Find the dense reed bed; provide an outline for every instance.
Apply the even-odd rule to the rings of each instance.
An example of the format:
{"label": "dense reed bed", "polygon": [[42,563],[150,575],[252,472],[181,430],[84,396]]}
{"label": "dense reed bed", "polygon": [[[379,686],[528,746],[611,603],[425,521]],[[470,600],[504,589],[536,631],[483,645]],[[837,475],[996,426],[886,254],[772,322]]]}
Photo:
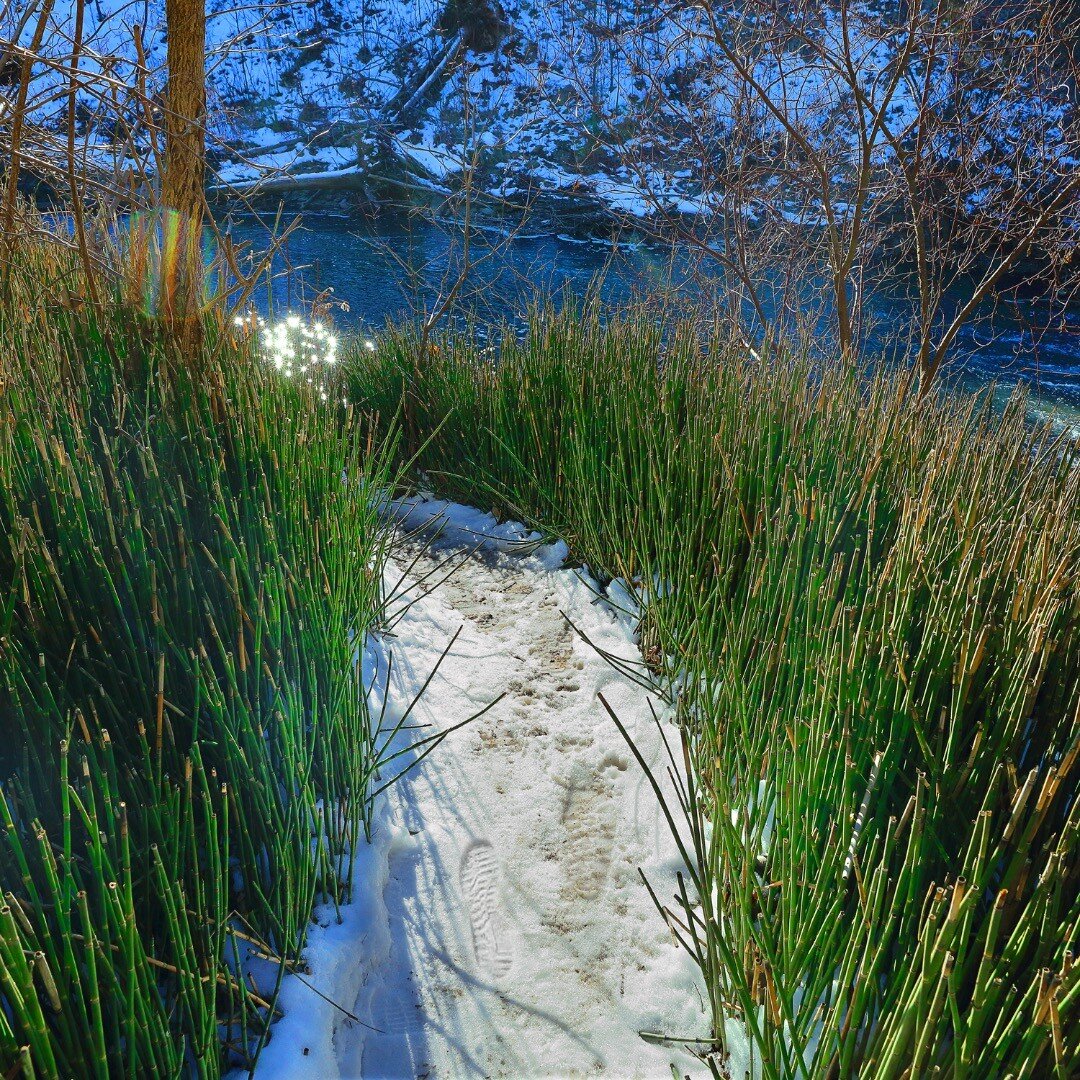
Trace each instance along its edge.
{"label": "dense reed bed", "polygon": [[383,536],[361,484],[388,484],[388,459],[373,449],[360,422],[346,425],[301,388],[263,373],[248,347],[225,340],[211,324],[199,383],[186,378],[159,327],[99,281],[92,303],[72,261],[46,246],[20,252],[9,270],[0,307],[0,711],[3,836],[0,848],[0,1071],[9,1076],[214,1076],[230,1065],[250,1065],[266,1037],[279,975],[297,962],[315,903],[346,901],[353,852],[370,819],[369,780],[378,763],[355,654],[359,640],[380,613]]}
{"label": "dense reed bed", "polygon": [[1080,930],[1077,769],[1080,686],[1080,477],[1076,447],[1026,423],[1021,400],[996,414],[985,397],[910,397],[896,376],[817,368],[808,361],[704,343],[697,329],[633,315],[608,322],[570,311],[538,314],[520,342],[509,335],[497,358],[459,337],[424,346],[408,331],[386,335],[375,354],[358,356],[353,395],[393,417],[403,398],[421,466],[442,493],[535,522],[564,538],[597,575],[629,581],[641,607],[642,681],[675,701],[685,741],[672,758],[684,775],[685,804],[668,809],[690,820],[689,878],[680,897],[658,896],[673,931],[699,963],[709,995],[715,1046],[699,1047],[723,1076],[725,1042],[733,1028],[748,1032],[758,1074],[768,1077],[1070,1076],[1080,1055],[1080,978],[1073,954]]}

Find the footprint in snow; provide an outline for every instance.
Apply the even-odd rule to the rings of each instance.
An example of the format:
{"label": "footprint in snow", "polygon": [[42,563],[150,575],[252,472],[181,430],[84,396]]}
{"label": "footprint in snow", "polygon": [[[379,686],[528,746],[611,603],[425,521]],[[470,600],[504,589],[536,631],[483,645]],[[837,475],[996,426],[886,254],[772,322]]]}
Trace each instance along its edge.
{"label": "footprint in snow", "polygon": [[562,892],[565,902],[590,901],[599,896],[605,886],[613,857],[613,850],[617,832],[617,812],[614,799],[614,788],[608,773],[609,768],[624,769],[616,755],[608,755],[597,770],[590,769],[583,761],[577,761],[564,782],[560,782],[564,792],[561,820],[567,879]]}
{"label": "footprint in snow", "polygon": [[370,1010],[370,1024],[385,1035],[401,1034],[417,1028],[420,1020],[418,1003],[410,996],[406,997],[399,991],[382,989],[378,991]]}
{"label": "footprint in snow", "polygon": [[468,905],[475,957],[480,970],[489,977],[500,978],[507,974],[512,964],[512,954],[500,936],[501,927],[498,908],[499,878],[499,867],[492,845],[486,841],[476,841],[467,848],[462,858],[460,873],[462,890]]}

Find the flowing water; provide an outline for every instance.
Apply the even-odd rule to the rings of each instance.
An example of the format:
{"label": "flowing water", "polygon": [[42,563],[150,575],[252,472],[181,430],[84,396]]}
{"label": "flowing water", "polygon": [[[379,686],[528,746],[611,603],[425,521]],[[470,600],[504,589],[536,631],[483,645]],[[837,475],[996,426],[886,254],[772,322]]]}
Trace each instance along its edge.
{"label": "flowing water", "polygon": [[[322,290],[333,288],[333,298],[347,306],[334,308],[334,321],[344,329],[379,328],[385,321],[406,318],[437,303],[462,266],[461,226],[386,214],[378,218],[308,217],[289,238],[286,255],[277,257],[272,295],[261,289],[254,301],[264,312],[272,305],[278,312],[310,300]],[[672,284],[690,297],[702,278],[690,279],[689,252],[669,250],[642,240],[587,239],[550,232],[504,232],[486,229],[476,233],[470,251],[471,265],[466,285],[457,296],[452,317],[473,319],[476,324],[519,320],[531,302],[542,296],[583,296],[592,289],[605,303],[619,304]],[[1080,426],[1080,311],[1071,311],[1056,328],[1034,335],[1026,323],[1039,320],[1039,311],[1033,306],[1012,308],[1004,315],[970,326],[961,336],[950,371],[968,387],[995,381],[1003,398],[1020,381],[1030,386],[1034,405],[1073,426]],[[905,321],[904,303],[879,300],[872,315],[880,344]],[[250,219],[232,224],[233,237],[248,242],[255,253],[267,250],[268,232]]]}

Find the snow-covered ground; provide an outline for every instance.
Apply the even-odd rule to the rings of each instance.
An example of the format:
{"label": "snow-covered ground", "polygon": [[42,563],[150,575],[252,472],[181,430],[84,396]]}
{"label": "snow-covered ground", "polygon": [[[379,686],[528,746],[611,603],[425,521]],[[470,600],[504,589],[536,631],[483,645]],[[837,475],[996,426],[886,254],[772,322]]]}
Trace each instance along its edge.
{"label": "snow-covered ground", "polygon": [[[337,181],[335,200],[353,206],[338,188],[407,175],[420,186],[452,187],[467,164],[471,183],[518,206],[541,193],[644,220],[665,211],[710,215],[724,207],[723,158],[743,152],[729,136],[747,117],[746,82],[717,48],[716,31],[702,5],[660,6],[628,0],[480,0],[454,5],[442,0],[315,0],[306,4],[237,5],[228,0],[206,0],[210,139],[218,190],[227,192],[284,171],[295,182]],[[31,89],[27,158],[61,161],[66,147],[65,113],[77,11],[83,11],[79,140],[89,159],[119,178],[152,166],[141,105],[126,92],[139,84],[135,38],[144,44],[147,92],[160,95],[165,79],[164,3],[160,0],[100,0],[83,6],[76,0],[54,0]],[[856,151],[857,111],[843,69],[811,49],[780,44],[755,59],[753,77],[813,141],[834,150],[838,169]],[[1042,144],[1036,133],[1056,133],[1043,148],[1059,166],[1075,164],[1075,135],[1065,131],[1066,106],[1057,88],[1046,100],[1037,93],[1002,94],[980,129],[995,135],[982,152],[1008,160],[1008,145]],[[876,106],[894,59],[903,49],[903,19],[884,18],[879,0],[853,0],[843,23],[866,98]],[[906,137],[922,75],[917,61],[882,103],[895,136]],[[0,42],[9,37],[28,48],[37,30],[35,3],[0,6]],[[767,155],[780,155],[787,136],[769,109],[756,102],[751,145]],[[827,51],[842,38],[838,13],[825,4],[808,39]],[[821,214],[812,199],[790,211],[808,224]],[[938,73],[945,107],[956,107],[948,76]],[[770,199],[775,177],[766,168],[758,195]],[[889,156],[889,139],[879,138],[876,154]],[[977,98],[969,107],[979,113],[990,105]],[[498,29],[476,32],[493,21]]]}
{"label": "snow-covered ground", "polygon": [[[444,514],[450,522],[435,546],[409,545],[398,551],[389,584],[400,582],[390,632],[368,644],[364,663],[376,710],[387,696],[385,725],[402,716],[437,667],[397,739],[402,743],[447,729],[506,695],[475,721],[452,733],[381,798],[372,843],[357,862],[357,903],[312,932],[307,957],[310,975],[285,980],[284,1011],[257,1071],[261,1078],[586,1076],[663,1077],[704,1074],[703,1064],[677,1049],[643,1041],[639,1031],[698,1038],[709,1033],[696,967],[675,944],[640,879],[640,867],[661,897],[671,897],[680,860],[653,791],[598,699],[602,692],[661,775],[667,758],[644,691],[614,669],[568,625],[567,618],[598,647],[632,663],[640,661],[631,630],[579,571],[562,568],[563,547],[522,544],[526,531],[465,507],[418,501],[397,506],[410,528]],[[409,760],[408,755],[386,770],[386,780]],[[308,982],[352,1017],[313,992]],[[667,739],[678,736],[665,720]]]}

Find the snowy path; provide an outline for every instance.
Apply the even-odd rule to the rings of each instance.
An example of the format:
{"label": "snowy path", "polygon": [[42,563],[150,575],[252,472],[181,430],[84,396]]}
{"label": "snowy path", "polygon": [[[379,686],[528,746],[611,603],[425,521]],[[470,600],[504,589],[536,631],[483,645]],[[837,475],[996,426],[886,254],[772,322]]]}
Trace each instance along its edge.
{"label": "snowy path", "polygon": [[[384,905],[362,900],[341,924],[314,931],[308,954],[314,983],[368,1026],[347,1019],[301,988],[286,986],[285,1011],[258,1074],[406,1078],[574,1076],[669,1077],[673,1059],[683,1074],[701,1072],[692,1059],[641,1040],[638,1030],[700,1036],[706,1028],[694,969],[667,931],[639,878],[639,865],[662,896],[670,897],[678,855],[651,788],[596,696],[601,691],[661,773],[665,755],[643,691],[614,670],[568,626],[564,613],[599,647],[630,660],[638,659],[629,630],[573,571],[558,569],[561,551],[545,547],[525,556],[487,548],[465,557],[459,544],[477,540],[456,525],[512,537],[523,533],[464,508],[451,507],[453,526],[413,566],[406,581],[408,609],[379,647],[376,693],[385,692],[386,656],[391,655],[390,709],[400,715],[432,671],[455,632],[461,632],[408,721],[442,731],[506,694],[495,707],[448,738],[388,792],[372,850],[360,861],[361,891],[385,882]],[[337,1029],[316,1047],[311,1027],[320,1023]],[[443,507],[429,503],[413,506],[410,523]],[[426,591],[461,562],[449,579]]]}

